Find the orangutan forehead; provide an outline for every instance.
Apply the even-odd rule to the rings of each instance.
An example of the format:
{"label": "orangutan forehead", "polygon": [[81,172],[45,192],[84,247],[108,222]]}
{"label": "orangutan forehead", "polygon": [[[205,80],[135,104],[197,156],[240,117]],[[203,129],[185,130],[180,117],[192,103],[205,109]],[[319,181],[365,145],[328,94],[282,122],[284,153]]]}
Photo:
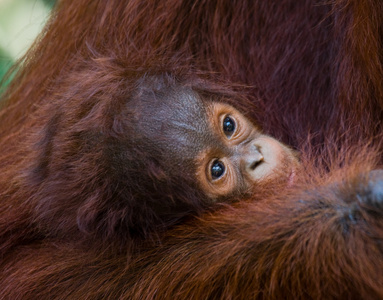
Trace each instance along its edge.
{"label": "orangutan forehead", "polygon": [[210,143],[213,138],[208,121],[207,107],[201,99],[197,92],[188,87],[170,86],[157,83],[147,85],[138,92],[132,103],[129,103],[130,107],[134,109],[134,126],[136,130],[136,137],[146,141],[145,143],[152,152],[161,157],[171,158],[177,165],[193,159],[202,150]]}
{"label": "orangutan forehead", "polygon": [[183,122],[185,123],[196,118],[205,118],[205,110],[204,105],[198,94],[189,87],[186,87],[169,82],[166,78],[160,77],[151,77],[144,82],[140,87],[134,100],[135,105],[139,107],[141,111],[146,113],[148,118],[166,123],[173,120]]}

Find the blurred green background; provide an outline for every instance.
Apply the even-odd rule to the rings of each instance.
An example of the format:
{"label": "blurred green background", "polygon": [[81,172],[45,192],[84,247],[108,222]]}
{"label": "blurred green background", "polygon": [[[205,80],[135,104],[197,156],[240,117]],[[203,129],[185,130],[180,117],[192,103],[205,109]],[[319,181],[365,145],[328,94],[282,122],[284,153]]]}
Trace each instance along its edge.
{"label": "blurred green background", "polygon": [[1,88],[4,88],[7,84],[9,80],[3,82],[3,77],[15,61],[21,57],[28,49],[36,37],[42,29],[49,16],[49,14],[56,0],[0,0],[0,76]]}

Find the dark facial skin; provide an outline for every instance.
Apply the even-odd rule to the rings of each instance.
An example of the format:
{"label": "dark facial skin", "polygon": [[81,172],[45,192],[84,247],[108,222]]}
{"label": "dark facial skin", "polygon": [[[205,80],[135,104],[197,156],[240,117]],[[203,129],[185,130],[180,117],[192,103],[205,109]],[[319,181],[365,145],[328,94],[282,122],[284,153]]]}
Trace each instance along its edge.
{"label": "dark facial skin", "polygon": [[143,90],[140,99],[150,99],[150,101],[137,102],[141,114],[136,119],[138,132],[144,133],[146,139],[150,142],[158,161],[162,163],[164,171],[173,176],[188,177],[208,198],[214,201],[220,198],[247,193],[261,182],[277,180],[284,180],[291,184],[298,165],[297,158],[289,148],[269,136],[262,134],[258,127],[232,106],[213,99],[202,99],[196,91],[188,87],[169,87],[156,90]]}

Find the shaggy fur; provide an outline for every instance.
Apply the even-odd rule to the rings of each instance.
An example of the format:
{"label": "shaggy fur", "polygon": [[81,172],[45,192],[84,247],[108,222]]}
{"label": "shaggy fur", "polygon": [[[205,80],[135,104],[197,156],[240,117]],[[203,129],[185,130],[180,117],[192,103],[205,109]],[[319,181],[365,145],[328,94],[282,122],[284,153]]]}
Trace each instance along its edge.
{"label": "shaggy fur", "polygon": [[[377,0],[294,1],[180,1],[60,0],[45,31],[26,56],[12,85],[4,95],[0,118],[0,295],[6,299],[165,299],[311,299],[383,299],[383,173],[373,170],[382,167],[383,102],[382,71],[382,40],[383,4]],[[132,240],[125,220],[135,214],[122,199],[135,186],[113,171],[114,147],[122,147],[128,124],[119,115],[143,75],[163,72],[209,78],[209,82],[224,83],[238,92],[231,101],[272,135],[300,151],[305,173],[297,175],[295,188],[287,189],[277,184],[273,189],[260,188],[253,197],[203,213],[204,207],[198,210],[198,215],[140,240]],[[95,135],[79,135],[84,126]],[[222,89],[211,84],[209,91]],[[99,139],[99,132],[104,134],[103,143]],[[188,195],[195,200],[196,195],[191,191]]]}

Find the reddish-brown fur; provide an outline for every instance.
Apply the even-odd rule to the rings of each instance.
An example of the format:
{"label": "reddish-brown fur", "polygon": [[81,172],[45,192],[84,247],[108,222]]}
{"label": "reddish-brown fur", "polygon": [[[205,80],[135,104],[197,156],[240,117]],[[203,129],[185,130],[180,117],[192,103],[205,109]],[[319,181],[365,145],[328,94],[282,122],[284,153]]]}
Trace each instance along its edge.
{"label": "reddish-brown fur", "polygon": [[[6,299],[66,298],[81,299],[249,299],[253,298],[280,299],[383,299],[383,237],[382,174],[369,172],[382,166],[383,93],[382,46],[383,5],[380,0],[294,1],[202,1],[161,1],[79,0],[61,1],[41,38],[26,56],[24,64],[4,97],[0,118],[0,296]],[[110,136],[124,133],[117,117],[126,95],[144,73],[166,72],[204,77],[231,85],[252,102],[240,101],[236,106],[263,126],[265,132],[300,150],[305,174],[298,174],[296,186],[287,190],[277,184],[273,190],[260,189],[253,198],[230,204],[188,220],[148,240],[133,241],[124,236],[124,226],[113,218],[98,218],[98,213],[115,209],[105,199],[115,199],[110,186],[114,178],[99,168],[100,153],[77,147],[69,134],[76,120],[109,131]],[[46,166],[57,166],[56,173],[45,174]],[[65,117],[60,123],[53,116],[61,111]],[[80,213],[77,220],[68,218],[73,212]]]}

